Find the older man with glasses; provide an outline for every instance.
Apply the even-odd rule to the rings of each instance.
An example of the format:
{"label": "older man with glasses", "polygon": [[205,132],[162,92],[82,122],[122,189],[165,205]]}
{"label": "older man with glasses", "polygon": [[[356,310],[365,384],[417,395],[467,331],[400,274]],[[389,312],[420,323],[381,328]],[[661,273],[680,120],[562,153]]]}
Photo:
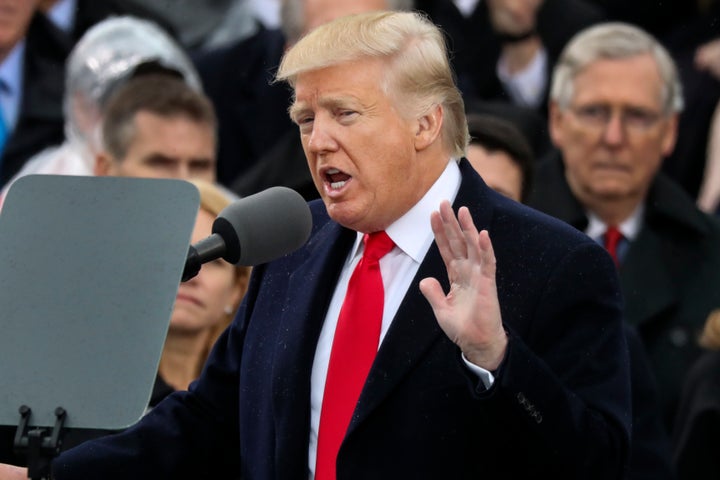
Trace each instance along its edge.
{"label": "older man with glasses", "polygon": [[540,164],[529,203],[536,208],[566,221],[606,246],[616,261],[623,291],[626,321],[637,327],[645,343],[658,385],[666,428],[672,429],[683,377],[699,352],[696,339],[709,312],[720,304],[720,223],[699,211],[677,183],[659,172],[663,159],[674,150],[683,102],[681,88],[676,68],[667,51],[650,35],[636,27],[620,23],[608,23],[592,27],[578,34],[567,46],[556,66],[552,80],[549,120],[551,137],[559,152]]}

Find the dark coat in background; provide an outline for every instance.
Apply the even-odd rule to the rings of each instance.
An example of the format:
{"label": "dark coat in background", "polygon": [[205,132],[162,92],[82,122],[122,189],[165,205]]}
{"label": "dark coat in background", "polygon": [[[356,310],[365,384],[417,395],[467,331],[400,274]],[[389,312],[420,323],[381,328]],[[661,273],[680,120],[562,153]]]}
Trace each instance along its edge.
{"label": "dark coat in background", "polygon": [[[717,219],[704,214],[696,208],[691,198],[674,182],[660,172],[654,180],[645,203],[645,218],[637,238],[631,242],[619,271],[621,285],[625,303],[625,319],[636,327],[645,345],[658,385],[664,420],[668,431],[672,430],[684,377],[702,352],[696,341],[710,312],[720,306],[720,225]],[[583,231],[588,221],[584,209],[572,193],[566,181],[561,156],[557,154],[544,160],[536,170],[534,188],[529,201],[530,206],[556,217]]]}
{"label": "dark coat in background", "polygon": [[289,129],[294,128],[287,111],[290,104],[291,94],[289,86],[284,83],[273,83],[274,76],[285,48],[285,38],[279,30],[269,30],[262,27],[251,37],[219,49],[197,54],[193,58],[207,95],[213,102],[219,122],[217,167],[218,181],[228,187],[255,164],[259,158],[275,145]]}
{"label": "dark coat in background", "polygon": [[48,147],[61,144],[64,139],[64,129],[63,102],[65,74],[65,60],[71,49],[71,44],[65,35],[61,32],[42,14],[36,13],[32,19],[26,37],[26,46],[24,62],[23,93],[20,103],[16,127],[8,139],[2,154],[2,163],[0,167],[0,185],[4,185],[32,156]]}

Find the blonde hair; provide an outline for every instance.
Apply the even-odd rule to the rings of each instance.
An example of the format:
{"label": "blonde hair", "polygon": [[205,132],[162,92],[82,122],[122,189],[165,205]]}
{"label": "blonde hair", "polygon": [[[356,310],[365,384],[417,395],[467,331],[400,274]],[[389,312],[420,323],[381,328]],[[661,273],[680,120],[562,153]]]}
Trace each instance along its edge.
{"label": "blonde hair", "polygon": [[700,339],[700,345],[711,350],[720,350],[720,309],[713,310],[707,319],[702,333]]}
{"label": "blonde hair", "polygon": [[448,56],[443,34],[428,18],[417,12],[380,11],[341,17],[314,29],[287,51],[282,60],[276,77],[276,81],[287,81],[293,88],[298,75],[306,72],[367,58],[381,58],[389,60],[385,78],[379,80],[384,92],[396,99],[401,111],[409,117],[420,117],[439,104],[443,109],[442,142],[448,154],[457,157],[464,156],[469,137],[462,96],[455,83]]}

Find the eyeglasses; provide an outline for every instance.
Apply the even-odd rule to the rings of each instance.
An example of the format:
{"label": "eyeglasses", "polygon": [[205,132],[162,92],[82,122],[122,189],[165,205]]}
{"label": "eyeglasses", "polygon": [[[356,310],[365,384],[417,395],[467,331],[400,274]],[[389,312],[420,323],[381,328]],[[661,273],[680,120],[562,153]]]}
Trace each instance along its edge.
{"label": "eyeglasses", "polygon": [[[627,131],[639,133],[644,133],[656,126],[663,116],[662,113],[638,107],[627,107],[619,109],[620,121],[623,126]],[[608,105],[595,104],[567,108],[569,109],[581,124],[594,129],[603,129],[607,127],[617,110]]]}

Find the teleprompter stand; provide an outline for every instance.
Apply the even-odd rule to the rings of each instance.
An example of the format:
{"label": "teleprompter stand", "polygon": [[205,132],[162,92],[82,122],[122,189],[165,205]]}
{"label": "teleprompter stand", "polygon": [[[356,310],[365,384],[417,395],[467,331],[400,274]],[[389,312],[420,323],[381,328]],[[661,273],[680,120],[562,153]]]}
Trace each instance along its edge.
{"label": "teleprompter stand", "polygon": [[55,408],[56,421],[52,429],[44,428],[29,428],[29,420],[32,412],[30,407],[24,405],[19,408],[20,420],[14,440],[14,446],[16,453],[23,455],[28,459],[28,478],[35,480],[50,480],[50,465],[53,458],[59,454],[62,440],[63,427],[67,412],[61,407]]}
{"label": "teleprompter stand", "polygon": [[6,360],[0,368],[0,424],[9,432],[14,431],[14,450],[26,458],[30,479],[50,479],[50,467],[75,430],[119,431],[135,423],[147,410],[199,206],[199,195],[196,186],[181,180],[47,175],[31,175],[18,179],[9,190],[0,217],[0,350]]}

